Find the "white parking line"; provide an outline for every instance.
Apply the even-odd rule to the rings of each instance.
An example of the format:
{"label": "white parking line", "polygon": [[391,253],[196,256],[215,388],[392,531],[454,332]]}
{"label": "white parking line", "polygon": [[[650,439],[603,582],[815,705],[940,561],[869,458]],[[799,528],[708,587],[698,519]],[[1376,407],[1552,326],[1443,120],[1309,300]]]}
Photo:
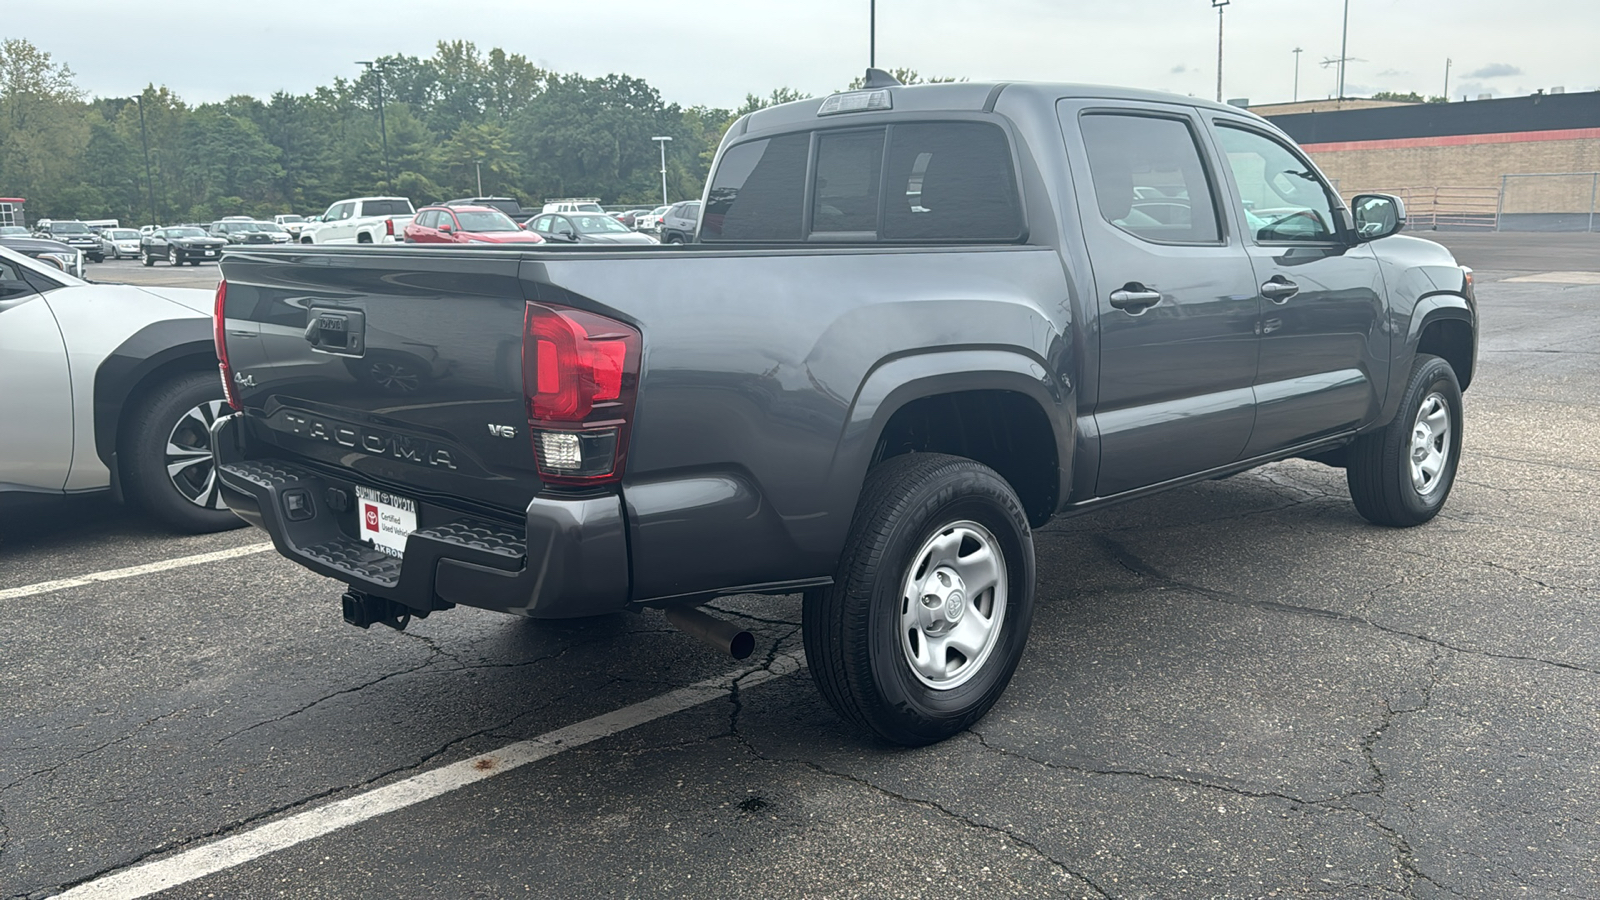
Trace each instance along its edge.
{"label": "white parking line", "polygon": [[57,895],[58,900],[135,900],[206,876],[396,810],[402,809],[565,751],[730,695],[736,682],[741,690],[801,670],[803,653],[778,654],[770,668],[751,667],[700,682],[485,754],[415,775],[407,779],[302,812],[178,854],[96,879]]}
{"label": "white parking line", "polygon": [[209,563],[264,552],[273,548],[272,542],[263,542],[238,547],[123,568],[98,572],[70,578],[43,582],[7,589],[0,589],[0,601],[27,597],[99,582],[118,580],[157,572]]}

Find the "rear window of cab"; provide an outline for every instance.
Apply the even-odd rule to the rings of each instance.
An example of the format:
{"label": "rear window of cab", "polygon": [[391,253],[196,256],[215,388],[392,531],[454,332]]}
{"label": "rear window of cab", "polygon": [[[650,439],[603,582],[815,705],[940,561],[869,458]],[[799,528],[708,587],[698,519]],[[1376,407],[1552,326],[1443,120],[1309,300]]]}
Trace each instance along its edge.
{"label": "rear window of cab", "polygon": [[729,147],[723,154],[709,190],[701,227],[701,241],[926,242],[1013,242],[1024,236],[1024,223],[1009,141],[1001,127],[983,122],[946,121],[823,130],[752,140]]}

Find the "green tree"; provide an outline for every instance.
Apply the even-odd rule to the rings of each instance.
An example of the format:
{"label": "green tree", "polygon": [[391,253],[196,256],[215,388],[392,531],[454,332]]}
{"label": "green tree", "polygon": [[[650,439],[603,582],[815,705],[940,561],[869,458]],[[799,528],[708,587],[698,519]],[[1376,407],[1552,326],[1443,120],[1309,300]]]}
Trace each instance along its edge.
{"label": "green tree", "polygon": [[51,55],[23,39],[0,40],[0,181],[6,185],[6,191],[28,197],[32,216],[69,216],[97,211],[92,208],[78,209],[79,204],[94,202],[96,198],[82,190],[74,192],[69,204],[68,189],[81,186],[81,156],[90,135],[81,93],[67,65],[55,63]]}

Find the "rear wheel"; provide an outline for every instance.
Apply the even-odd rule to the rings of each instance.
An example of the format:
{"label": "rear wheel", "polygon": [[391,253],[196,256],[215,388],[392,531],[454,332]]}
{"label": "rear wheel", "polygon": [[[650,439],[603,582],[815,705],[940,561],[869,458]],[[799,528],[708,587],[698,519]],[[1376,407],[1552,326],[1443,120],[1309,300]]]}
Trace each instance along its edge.
{"label": "rear wheel", "polygon": [[212,532],[241,526],[245,523],[228,510],[221,497],[213,465],[210,427],[225,410],[221,383],[213,371],[187,373],[162,384],[145,394],[127,414],[128,429],[119,442],[119,457],[126,495],[150,514],[176,530],[194,533]]}
{"label": "rear wheel", "polygon": [[915,746],[943,740],[974,724],[996,703],[1020,661],[1032,616],[1034,563],[1030,529],[1015,492],[996,472],[974,461],[946,455],[921,453],[892,458],[870,471],[833,585],[806,593],[803,609],[803,634],[809,667],[821,693],[841,716],[893,743]]}
{"label": "rear wheel", "polygon": [[1441,510],[1452,488],[1462,445],[1462,398],[1453,368],[1440,357],[1420,354],[1415,360],[1398,413],[1386,427],[1360,438],[1350,447],[1347,457],[1347,480],[1353,502],[1362,516],[1374,524],[1407,528],[1429,521]]}

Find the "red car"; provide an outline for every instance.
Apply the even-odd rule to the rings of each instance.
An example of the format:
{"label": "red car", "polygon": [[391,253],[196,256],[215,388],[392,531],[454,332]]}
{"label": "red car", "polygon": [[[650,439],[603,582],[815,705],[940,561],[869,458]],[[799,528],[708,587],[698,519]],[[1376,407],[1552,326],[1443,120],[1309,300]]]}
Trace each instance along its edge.
{"label": "red car", "polygon": [[501,211],[483,206],[462,206],[454,207],[430,206],[417,211],[412,221],[404,230],[404,241],[408,243],[497,244],[512,243],[535,244],[544,242],[541,236],[525,230]]}

